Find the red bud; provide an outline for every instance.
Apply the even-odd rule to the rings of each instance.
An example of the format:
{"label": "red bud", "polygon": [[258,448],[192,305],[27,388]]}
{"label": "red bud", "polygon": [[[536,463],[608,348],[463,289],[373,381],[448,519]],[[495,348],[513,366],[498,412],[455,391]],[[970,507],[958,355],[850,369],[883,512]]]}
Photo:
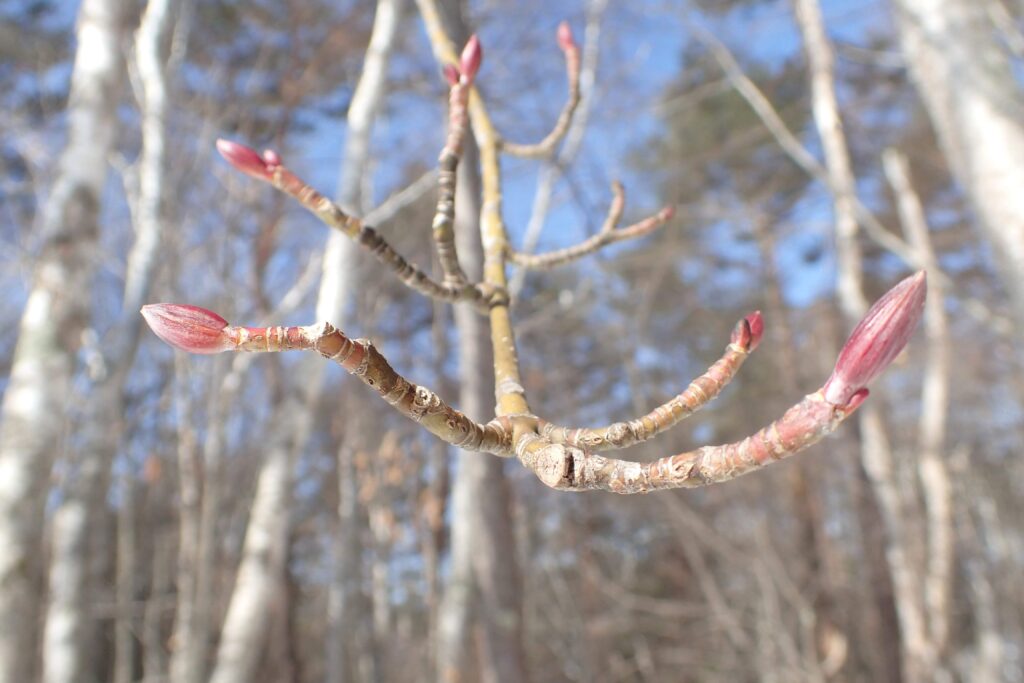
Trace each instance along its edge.
{"label": "red bud", "polygon": [[671,220],[675,216],[676,210],[674,206],[665,206],[660,212],[662,220],[667,221]]}
{"label": "red bud", "polygon": [[883,371],[903,349],[912,335],[922,315],[927,289],[925,271],[920,271],[896,285],[872,306],[864,318],[855,328],[840,353],[834,371],[824,387],[824,398],[834,405],[845,406],[853,402],[856,394]]}
{"label": "red bud", "polygon": [[565,20],[558,25],[557,32],[557,41],[560,48],[564,51],[568,51],[576,47],[572,31],[570,25]]}
{"label": "red bud", "polygon": [[240,171],[261,180],[272,180],[271,166],[271,158],[276,166],[281,160],[271,151],[269,159],[261,155],[251,148],[235,142],[224,139],[217,139],[216,144],[218,151],[226,161]]}
{"label": "red bud", "polygon": [[460,79],[460,74],[458,69],[454,66],[450,64],[445,64],[442,70],[446,81],[451,88],[457,85]]}
{"label": "red bud", "polygon": [[759,310],[745,316],[745,320],[749,326],[751,333],[749,351],[753,351],[760,343],[762,339],[764,331],[764,323],[762,315]]}
{"label": "red bud", "polygon": [[481,64],[483,55],[482,47],[479,39],[474,33],[467,42],[462,52],[460,60],[459,69],[466,84],[471,84],[474,80]]}
{"label": "red bud", "polygon": [[141,312],[152,331],[161,339],[173,347],[195,354],[213,354],[228,350],[235,346],[227,332],[228,322],[215,313],[203,308],[189,305],[160,303],[143,306]]}

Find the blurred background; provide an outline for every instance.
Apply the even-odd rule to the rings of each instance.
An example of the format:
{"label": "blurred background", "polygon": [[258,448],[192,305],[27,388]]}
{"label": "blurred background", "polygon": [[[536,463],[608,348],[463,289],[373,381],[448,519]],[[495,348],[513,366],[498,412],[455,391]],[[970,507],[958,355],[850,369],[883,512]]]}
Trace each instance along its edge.
{"label": "blurred background", "polygon": [[[923,329],[840,432],[797,457],[726,485],[632,497],[550,491],[516,461],[456,452],[400,416],[334,365],[298,354],[189,356],[173,351],[140,326],[139,305],[163,300],[205,306],[237,324],[307,324],[328,318],[353,337],[372,338],[398,371],[483,420],[493,415],[493,386],[481,317],[422,299],[282,194],[233,170],[213,153],[218,136],[277,151],[293,171],[375,226],[410,260],[431,269],[430,229],[448,94],[415,4],[409,0],[82,0],[0,1],[0,390],[0,681],[309,681],[911,681],[1024,681],[1023,359],[1014,341],[1024,326],[1024,5],[1017,0],[746,0],[617,3],[604,0],[442,3],[448,30],[459,43],[476,30],[486,51],[478,85],[503,136],[528,143],[548,133],[565,101],[565,65],[554,32],[566,19],[583,50],[583,100],[565,142],[552,159],[503,161],[505,214],[516,248],[545,251],[574,244],[599,230],[617,178],[627,187],[626,223],[671,204],[677,215],[663,230],[556,270],[511,275],[524,384],[535,412],[561,424],[599,425],[640,415],[679,392],[720,354],[737,319],[757,308],[765,313],[766,339],[728,390],[700,415],[625,455],[642,461],[748,435],[825,381],[841,343],[869,302],[911,271],[928,268],[931,291]],[[479,269],[473,147],[460,168],[459,241],[467,270]]]}

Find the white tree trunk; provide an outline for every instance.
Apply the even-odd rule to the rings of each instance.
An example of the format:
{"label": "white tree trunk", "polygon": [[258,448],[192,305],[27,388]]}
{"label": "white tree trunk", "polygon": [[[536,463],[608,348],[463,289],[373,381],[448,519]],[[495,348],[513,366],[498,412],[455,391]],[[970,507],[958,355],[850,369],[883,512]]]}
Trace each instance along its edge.
{"label": "white tree trunk", "polygon": [[972,204],[980,227],[991,243],[993,255],[1006,288],[1012,297],[1019,325],[1024,326],[1024,191],[1024,91],[1012,70],[1005,48],[999,43],[984,2],[977,0],[896,0],[895,5],[902,45],[908,66],[937,133],[952,172]]}
{"label": "white tree trunk", "polygon": [[0,415],[0,547],[4,548],[0,562],[0,682],[33,680],[38,602],[39,541],[48,472],[66,429],[66,407],[80,334],[89,316],[89,295],[94,270],[99,208],[107,174],[107,158],[113,146],[117,127],[116,110],[123,74],[122,43],[125,36],[125,14],[129,4],[124,0],[84,0],[79,12],[78,37],[68,108],[68,138],[50,196],[41,215],[40,228],[45,240],[22,319],[8,386]]}
{"label": "white tree trunk", "polygon": [[110,471],[119,440],[123,385],[135,353],[140,325],[137,311],[150,289],[162,227],[161,206],[165,175],[166,102],[165,45],[172,21],[171,0],[150,0],[136,37],[136,59],[142,92],[142,153],[139,166],[139,193],[135,218],[136,238],[129,256],[121,319],[105,342],[103,375],[94,386],[80,432],[82,445],[78,450],[75,477],[53,519],[50,596],[44,631],[43,678],[48,683],[69,683],[88,679],[98,637],[95,620],[89,615],[91,535],[102,529]]}
{"label": "white tree trunk", "polygon": [[[321,359],[311,358],[302,363],[298,372],[304,392],[302,405],[279,411],[278,430],[289,433],[288,444],[282,444],[269,454],[260,473],[237,581],[230,602],[212,679],[216,683],[242,683],[252,679],[260,663],[275,605],[283,605],[285,561],[289,535],[288,521],[291,506],[292,464],[309,439],[315,407],[320,398],[323,376]],[[360,204],[359,191],[369,152],[371,127],[384,92],[388,60],[401,18],[403,0],[382,0],[379,5],[364,70],[349,110],[349,134],[347,138],[339,200],[344,205]],[[347,236],[331,233],[323,262],[323,275],[317,303],[317,317],[344,327],[344,310],[350,295],[350,277],[353,246]],[[330,633],[337,634],[342,625],[351,626],[350,617],[343,608],[331,610],[338,620],[329,626]]]}
{"label": "white tree trunk", "polygon": [[[386,91],[388,68],[408,0],[379,0],[362,70],[346,116],[347,134],[337,197],[339,203],[361,215],[365,214],[367,198],[363,196],[363,177],[367,174],[373,126]],[[358,504],[352,459],[352,443],[339,450],[338,473],[339,498],[337,526],[334,542],[332,581],[328,589],[328,682],[340,683],[346,679],[346,673],[357,669],[345,655],[353,649],[346,648],[346,640],[357,628],[365,632],[359,641],[366,642],[366,625],[355,616],[354,603],[360,560]],[[346,236],[333,232],[329,237],[323,261],[323,273],[317,305],[317,319],[334,321],[340,328],[344,326],[347,303],[351,297],[351,277],[359,248]],[[307,396],[308,409],[313,410],[320,397],[318,389]],[[372,657],[364,658],[364,662],[374,662]]]}
{"label": "white tree trunk", "polygon": [[[839,302],[848,326],[854,326],[866,310],[856,215],[856,185],[835,93],[833,51],[827,38],[818,0],[794,0],[796,16],[804,41],[810,72],[814,119],[822,141],[829,180],[834,190],[835,234],[837,257]],[[895,605],[900,628],[904,679],[916,683],[925,683],[934,671],[936,653],[928,632],[913,554],[909,552],[910,534],[906,517],[915,515],[917,498],[904,496],[899,486],[896,467],[882,416],[874,402],[858,411],[861,441],[861,459],[873,488],[886,531],[886,556],[893,584]]]}

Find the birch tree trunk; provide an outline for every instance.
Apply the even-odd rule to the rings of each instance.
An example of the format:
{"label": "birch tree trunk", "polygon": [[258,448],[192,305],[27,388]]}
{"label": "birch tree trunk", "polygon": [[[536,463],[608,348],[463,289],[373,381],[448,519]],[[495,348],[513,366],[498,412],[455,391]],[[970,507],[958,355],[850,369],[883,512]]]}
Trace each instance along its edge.
{"label": "birch tree trunk", "polygon": [[[439,681],[452,682],[461,681],[471,640],[469,627],[475,617],[482,633],[479,657],[481,681],[510,683],[527,680],[521,634],[521,580],[516,563],[510,493],[501,458],[480,458],[478,453],[459,451],[452,494],[450,572],[439,612],[437,665]],[[494,396],[493,365],[486,321],[467,304],[455,305],[455,319],[459,342],[460,408],[474,420],[486,420],[493,412]],[[471,134],[467,134],[458,174],[455,218],[456,245],[462,267],[471,280],[479,279],[483,266],[483,253],[479,237],[480,193],[479,160]],[[469,36],[459,4],[450,2],[446,8],[452,29],[449,33],[459,45]]]}
{"label": "birch tree trunk", "polygon": [[1006,290],[1011,294],[1019,326],[1024,326],[1024,191],[1024,101],[1024,95],[1019,78],[1015,77],[1005,48],[1000,44],[986,8],[989,3],[976,0],[898,0],[894,3],[903,49],[908,67],[935,129],[952,172],[972,204],[980,228],[987,237]]}
{"label": "birch tree trunk", "polygon": [[43,679],[49,683],[70,683],[89,679],[95,674],[89,671],[98,639],[97,622],[90,614],[89,603],[91,578],[89,567],[94,535],[101,530],[112,463],[120,440],[123,405],[123,386],[135,354],[141,323],[137,310],[144,302],[151,285],[163,221],[161,215],[162,195],[165,184],[166,112],[167,90],[165,68],[166,44],[173,18],[170,0],[150,0],[136,38],[136,59],[142,93],[142,152],[139,165],[139,192],[135,216],[136,238],[129,255],[121,318],[106,341],[103,374],[94,386],[80,430],[82,445],[78,450],[76,476],[54,516],[50,576],[50,597],[44,630]]}
{"label": "birch tree trunk", "polygon": [[[216,683],[244,683],[251,680],[257,671],[269,632],[269,621],[275,603],[280,603],[285,595],[284,566],[288,542],[293,463],[308,441],[313,425],[312,418],[322,390],[322,368],[318,359],[310,358],[298,370],[303,392],[301,405],[293,404],[280,411],[279,432],[289,433],[288,442],[280,444],[269,454],[260,474],[237,580],[230,602],[212,679]],[[379,4],[364,70],[349,110],[348,118],[349,132],[346,143],[339,200],[343,206],[359,205],[361,181],[367,162],[372,124],[384,92],[388,61],[402,15],[403,0],[383,0]],[[346,304],[351,294],[352,243],[343,235],[332,233],[324,256],[322,277],[317,304],[317,317],[343,327]],[[349,621],[344,602],[342,608],[331,611],[338,619],[328,629],[333,635]],[[331,656],[333,678],[344,666],[344,661]]]}
{"label": "birch tree trunk", "polygon": [[[346,116],[347,133],[337,196],[341,205],[364,215],[367,201],[363,194],[363,177],[368,168],[373,126],[386,91],[388,67],[408,0],[379,0],[362,71]],[[365,631],[358,641],[367,643],[366,624],[355,616],[355,600],[360,572],[359,518],[352,443],[347,443],[339,450],[338,461],[339,500],[332,558],[333,568],[328,594],[327,654],[329,683],[340,683],[347,679],[347,672],[373,667],[374,657],[364,657],[362,667],[349,660],[345,637],[357,629]],[[317,304],[317,319],[336,321],[338,326],[344,326],[347,304],[351,297],[352,278],[358,247],[345,235],[332,231],[324,255],[321,287]],[[312,411],[320,398],[319,389],[306,398]]]}
{"label": "birch tree trunk", "polygon": [[[907,681],[923,683],[932,679],[935,663],[935,651],[927,630],[922,597],[918,589],[917,567],[910,549],[911,535],[907,521],[916,517],[917,499],[904,496],[898,484],[896,468],[884,422],[876,404],[871,402],[858,412],[861,442],[861,459],[872,486],[886,530],[886,556],[893,583],[896,609],[900,627],[903,674]],[[851,327],[859,321],[866,309],[862,275],[861,254],[857,241],[858,225],[855,214],[856,194],[855,180],[834,89],[834,63],[833,52],[827,38],[818,0],[794,0],[796,15],[804,41],[810,72],[814,119],[823,145],[828,176],[834,190],[835,236],[838,266],[838,294],[840,306],[847,323]]]}
{"label": "birch tree trunk", "polygon": [[114,144],[117,123],[116,110],[123,73],[122,47],[128,3],[123,0],[84,0],[79,12],[77,32],[78,40],[68,105],[68,141],[61,158],[54,184],[38,225],[45,240],[21,322],[8,385],[0,415],[0,546],[4,549],[0,563],[0,682],[32,680],[35,661],[38,609],[39,538],[42,525],[47,478],[55,453],[60,451],[79,336],[89,316],[89,295],[95,259],[100,202],[107,176],[107,158]]}

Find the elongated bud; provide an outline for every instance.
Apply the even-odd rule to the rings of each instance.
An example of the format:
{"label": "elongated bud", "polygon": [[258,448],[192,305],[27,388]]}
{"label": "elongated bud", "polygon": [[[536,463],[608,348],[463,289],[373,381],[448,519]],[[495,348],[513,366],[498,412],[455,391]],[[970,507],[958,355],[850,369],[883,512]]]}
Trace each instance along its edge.
{"label": "elongated bud", "polygon": [[887,367],[906,345],[913,333],[922,315],[927,289],[925,271],[920,271],[896,285],[873,305],[864,318],[855,328],[840,353],[834,370],[824,388],[824,398],[833,405],[846,406],[869,383]]}
{"label": "elongated bud", "polygon": [[459,69],[461,73],[463,82],[468,85],[473,82],[480,67],[483,55],[482,50],[482,46],[478,37],[474,33],[467,42],[462,52],[460,59]]}
{"label": "elongated bud", "polygon": [[280,164],[280,160],[275,153],[270,152],[263,157],[253,149],[241,144],[224,139],[217,139],[216,144],[217,150],[227,162],[240,171],[261,180],[271,180],[273,167]]}
{"label": "elongated bud", "polygon": [[189,305],[162,303],[143,306],[141,312],[152,331],[161,339],[173,347],[195,354],[216,354],[230,349],[235,346],[227,332],[228,322],[215,313],[203,308]]}
{"label": "elongated bud", "polygon": [[567,21],[563,21],[558,25],[557,32],[557,41],[560,48],[564,51],[568,51],[575,48],[576,46],[571,28]]}

